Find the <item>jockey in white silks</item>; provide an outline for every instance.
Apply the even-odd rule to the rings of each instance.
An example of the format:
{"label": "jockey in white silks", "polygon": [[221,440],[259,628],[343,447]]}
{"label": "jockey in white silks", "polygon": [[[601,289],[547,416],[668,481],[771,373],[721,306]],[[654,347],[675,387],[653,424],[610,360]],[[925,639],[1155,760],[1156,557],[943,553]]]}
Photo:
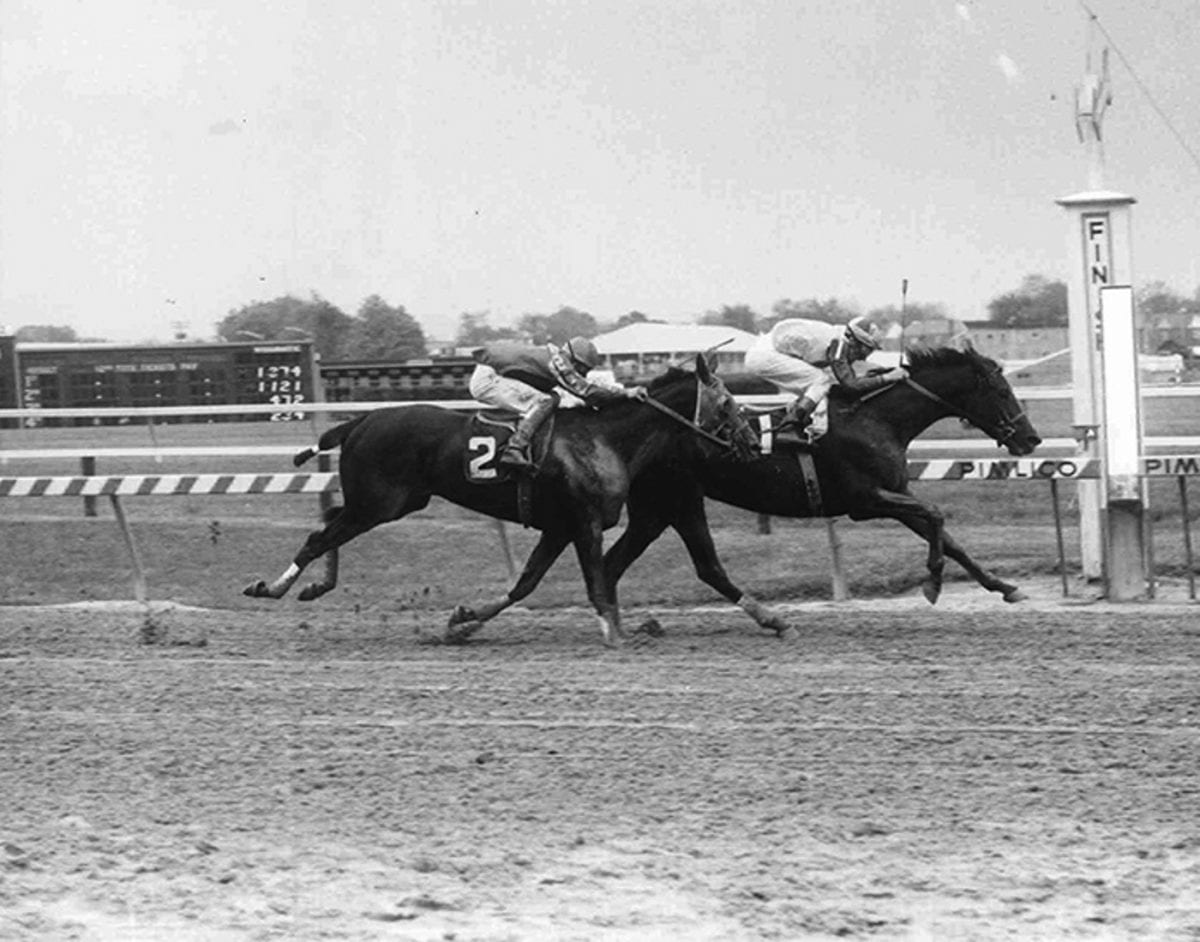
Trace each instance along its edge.
{"label": "jockey in white silks", "polygon": [[908,371],[901,367],[870,375],[858,375],[852,364],[866,359],[871,352],[880,348],[879,329],[865,317],[856,317],[844,325],[799,318],[784,319],[776,323],[768,333],[758,336],[746,353],[744,365],[746,371],[755,374],[798,398],[789,406],[789,417],[794,419],[797,430],[803,429],[826,397],[830,388],[837,383],[857,396],[908,377]]}
{"label": "jockey in white silks", "polygon": [[600,356],[592,340],[577,336],[561,347],[551,344],[539,346],[509,342],[494,343],[474,351],[473,355],[478,363],[469,381],[469,390],[473,398],[484,404],[521,413],[521,420],[498,458],[499,464],[516,469],[531,467],[530,445],[537,430],[559,405],[565,408],[585,406],[599,409],[610,403],[627,399],[645,399],[646,393],[643,387],[626,388],[612,381],[588,378],[587,374],[599,364]]}

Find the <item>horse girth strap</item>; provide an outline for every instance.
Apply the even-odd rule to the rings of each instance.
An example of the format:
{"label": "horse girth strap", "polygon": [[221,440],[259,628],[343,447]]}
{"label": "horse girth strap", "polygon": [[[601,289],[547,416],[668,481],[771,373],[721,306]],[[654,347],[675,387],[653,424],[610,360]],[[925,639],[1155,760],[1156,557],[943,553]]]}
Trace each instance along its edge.
{"label": "horse girth strap", "polygon": [[[697,421],[690,420],[666,405],[648,396],[644,402],[704,438],[724,448],[730,448],[730,444],[699,425]],[[700,392],[698,378],[697,383],[697,418],[699,411],[699,400]]]}

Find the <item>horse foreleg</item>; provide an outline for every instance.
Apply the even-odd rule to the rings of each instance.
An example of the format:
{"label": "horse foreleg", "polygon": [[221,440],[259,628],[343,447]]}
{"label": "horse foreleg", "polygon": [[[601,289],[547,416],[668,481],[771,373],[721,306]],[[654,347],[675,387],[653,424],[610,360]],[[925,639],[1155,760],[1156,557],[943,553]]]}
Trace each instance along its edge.
{"label": "horse foreleg", "polygon": [[448,643],[462,643],[482,627],[484,623],[527,596],[534,590],[570,541],[569,533],[543,531],[517,581],[507,594],[498,599],[472,607],[457,605],[450,617],[443,640]]}
{"label": "horse foreleg", "polygon": [[1010,603],[1022,602],[1028,597],[1016,586],[1002,580],[981,566],[947,533],[943,532],[942,536],[945,555],[960,565],[976,582],[989,591],[1000,593],[1004,601]]}
{"label": "horse foreleg", "polygon": [[702,496],[690,512],[679,514],[672,524],[682,539],[693,563],[696,574],[701,580],[748,614],[759,626],[775,632],[781,638],[791,636],[791,626],[778,614],[732,583],[716,551],[706,517]]}
{"label": "horse foreleg", "polygon": [[668,525],[667,521],[651,513],[640,512],[632,502],[628,505],[628,522],[625,530],[619,538],[604,555],[604,567],[605,579],[615,599],[619,580],[633,563],[641,556],[651,543],[661,535]]}
{"label": "horse foreleg", "polygon": [[574,538],[574,542],[589,599],[596,610],[605,644],[614,646],[626,636],[620,624],[619,609],[616,600],[615,586],[606,579],[603,546],[603,528],[599,517],[595,516],[582,522]]}

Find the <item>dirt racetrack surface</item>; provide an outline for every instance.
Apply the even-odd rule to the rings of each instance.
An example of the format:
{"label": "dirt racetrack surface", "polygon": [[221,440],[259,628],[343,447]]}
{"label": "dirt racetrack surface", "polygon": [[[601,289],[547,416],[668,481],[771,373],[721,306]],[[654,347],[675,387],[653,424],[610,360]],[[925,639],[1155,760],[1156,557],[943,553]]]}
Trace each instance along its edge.
{"label": "dirt racetrack surface", "polygon": [[799,636],[782,644],[730,607],[657,613],[666,633],[606,651],[590,613],[568,609],[506,612],[463,648],[420,644],[416,630],[441,624],[445,613],[380,614],[284,603],[255,612],[160,608],[150,620],[131,606],[0,609],[4,761],[0,766],[0,938],[33,940],[243,940],[373,939],[539,940],[921,938],[948,939],[1194,939],[1200,936],[1199,626],[1193,605],[1062,605],[1048,589],[1040,601],[1009,607],[979,592],[980,604],[817,604],[793,609]]}

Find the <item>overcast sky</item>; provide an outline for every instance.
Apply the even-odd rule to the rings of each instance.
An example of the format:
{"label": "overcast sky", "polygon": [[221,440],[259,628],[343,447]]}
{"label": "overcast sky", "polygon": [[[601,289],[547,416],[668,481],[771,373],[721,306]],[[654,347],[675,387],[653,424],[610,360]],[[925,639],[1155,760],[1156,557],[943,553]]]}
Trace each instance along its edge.
{"label": "overcast sky", "polygon": [[[0,324],[54,323],[115,340],[167,339],[176,320],[201,338],[232,308],[286,294],[318,293],[352,314],[369,293],[406,307],[434,337],[452,336],[461,312],[491,311],[494,325],[572,304],[604,322],[633,310],[685,321],[724,304],[747,303],[763,314],[780,298],[837,297],[865,308],[899,303],[901,279],[910,279],[909,301],[942,302],[958,318],[985,318],[987,302],[1033,273],[1066,279],[1067,222],[1054,198],[1087,189],[1086,158],[1073,127],[1073,92],[1084,70],[1090,30],[1079,0],[790,0],[476,0],[289,2],[193,0],[0,0]],[[1107,186],[1134,195],[1135,275],[1191,294],[1200,282],[1200,169],[1114,56],[1114,102],[1106,119]],[[1200,151],[1200,11],[1195,0],[1088,0],[1090,5],[1192,152]]]}

